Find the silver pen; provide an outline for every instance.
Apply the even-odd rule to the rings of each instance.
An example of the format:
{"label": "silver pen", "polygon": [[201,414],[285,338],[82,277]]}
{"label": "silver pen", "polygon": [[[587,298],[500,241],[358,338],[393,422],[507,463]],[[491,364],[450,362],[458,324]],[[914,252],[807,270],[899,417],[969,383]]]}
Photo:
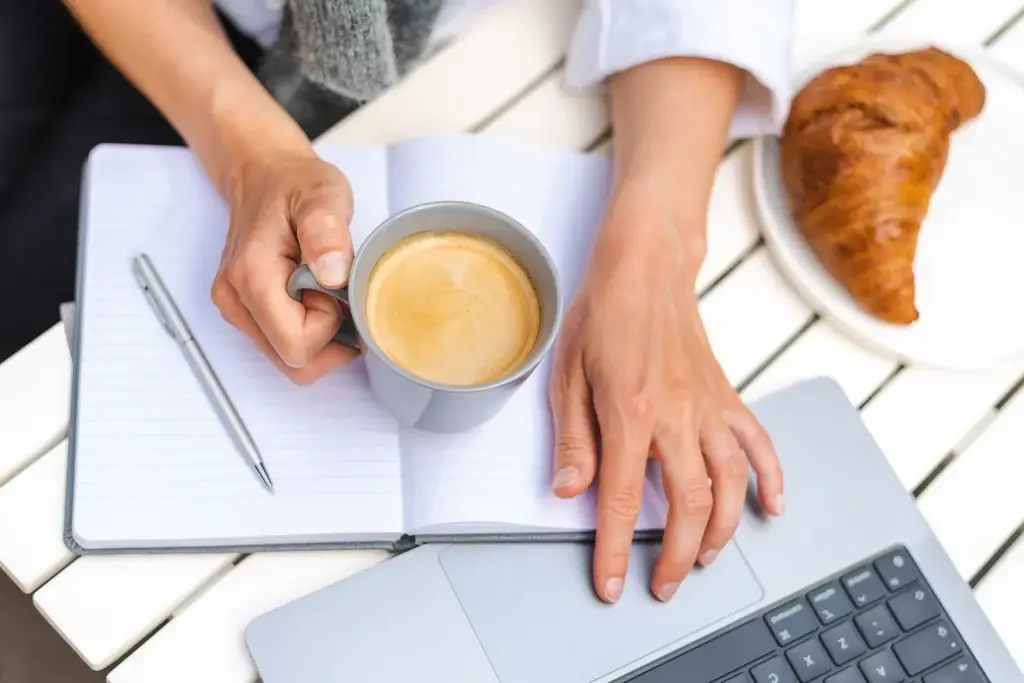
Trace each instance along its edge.
{"label": "silver pen", "polygon": [[180,347],[188,363],[225,428],[243,457],[254,470],[268,491],[274,493],[274,487],[262,458],[253,440],[205,356],[193,336],[187,324],[148,256],[140,253],[132,262],[132,270],[136,280],[160,323]]}

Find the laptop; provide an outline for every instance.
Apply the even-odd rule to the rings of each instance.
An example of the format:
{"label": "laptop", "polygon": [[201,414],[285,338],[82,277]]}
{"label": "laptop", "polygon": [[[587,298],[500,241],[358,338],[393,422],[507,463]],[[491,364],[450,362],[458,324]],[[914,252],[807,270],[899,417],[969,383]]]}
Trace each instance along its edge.
{"label": "laptop", "polygon": [[469,543],[424,545],[254,619],[245,637],[263,683],[411,682],[424,683],[837,683],[1024,683],[1024,677],[842,390],[830,379],[815,379],[787,388],[754,404],[755,411],[773,438],[785,468],[787,511],[783,518],[766,518],[751,497],[736,536],[710,567],[693,570],[670,603],[660,603],[649,594],[649,576],[659,549],[655,543],[635,543],[623,596],[615,606],[599,602],[591,587],[590,543]]}

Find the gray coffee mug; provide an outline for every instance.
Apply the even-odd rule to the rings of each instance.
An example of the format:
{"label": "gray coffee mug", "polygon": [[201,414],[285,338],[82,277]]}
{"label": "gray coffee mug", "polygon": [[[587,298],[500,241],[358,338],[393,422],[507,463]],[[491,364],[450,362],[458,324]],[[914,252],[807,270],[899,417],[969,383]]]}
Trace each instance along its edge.
{"label": "gray coffee mug", "polygon": [[[347,287],[332,289],[321,286],[306,265],[300,266],[289,278],[287,289],[292,299],[301,300],[303,290],[314,290],[331,295],[342,304],[344,320],[333,340],[361,351],[365,360],[370,386],[378,401],[397,418],[400,424],[434,432],[459,432],[481,425],[495,415],[533,372],[553,345],[563,313],[557,270],[547,250],[531,232],[509,216],[487,207],[465,202],[446,201],[417,205],[394,215],[373,230],[356,252]],[[386,355],[370,335],[365,308],[367,286],[371,272],[384,253],[403,238],[426,231],[451,231],[486,237],[505,247],[527,272],[537,293],[541,309],[541,327],[533,352],[523,364],[507,375],[487,384],[468,386],[450,386],[428,381],[401,368]]]}

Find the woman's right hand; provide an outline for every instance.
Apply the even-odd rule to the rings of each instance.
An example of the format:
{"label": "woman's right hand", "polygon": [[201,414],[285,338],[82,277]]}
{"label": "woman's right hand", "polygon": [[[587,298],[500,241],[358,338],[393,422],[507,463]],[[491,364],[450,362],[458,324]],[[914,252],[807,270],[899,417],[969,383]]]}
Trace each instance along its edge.
{"label": "woman's right hand", "polygon": [[331,341],[340,323],[340,312],[335,299],[318,292],[306,292],[302,303],[289,298],[285,284],[296,267],[306,262],[323,287],[340,287],[347,283],[353,252],[348,225],[353,213],[352,191],[347,179],[337,168],[319,158],[312,149],[274,153],[246,163],[233,174],[226,194],[230,209],[230,225],[218,272],[212,287],[212,299],[226,319],[245,334],[293,381],[304,385],[351,361],[358,352]]}

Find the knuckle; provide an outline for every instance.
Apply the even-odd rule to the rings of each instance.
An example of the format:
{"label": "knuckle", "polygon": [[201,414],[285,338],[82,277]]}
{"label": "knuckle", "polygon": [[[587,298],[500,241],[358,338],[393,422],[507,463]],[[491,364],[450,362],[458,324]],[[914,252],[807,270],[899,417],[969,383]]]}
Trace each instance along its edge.
{"label": "knuckle", "polygon": [[259,270],[259,258],[250,250],[243,250],[230,265],[226,272],[226,278],[228,282],[234,289],[240,293],[244,293],[249,292],[254,282],[254,279]]}
{"label": "knuckle", "polygon": [[318,206],[309,209],[302,218],[302,227],[308,230],[313,230],[317,232],[332,233],[343,229],[344,225],[340,218],[327,208],[322,206]]}
{"label": "knuckle", "polygon": [[724,547],[731,539],[737,530],[739,523],[739,509],[734,511],[730,510],[728,514],[716,515],[710,520],[705,534],[704,545],[710,548],[718,549]]}
{"label": "knuckle", "polygon": [[752,415],[748,418],[752,423],[750,431],[751,431],[750,438],[752,448],[766,452],[770,452],[774,450],[773,442],[766,429]]}
{"label": "knuckle", "polygon": [[589,455],[589,446],[587,440],[581,435],[575,432],[564,429],[559,429],[555,441],[555,450],[559,457],[567,461],[575,462],[579,462]]}
{"label": "knuckle", "polygon": [[730,452],[722,461],[720,469],[720,474],[724,479],[737,481],[744,480],[748,477],[749,471],[748,462],[742,453],[737,449]]}
{"label": "knuckle", "polygon": [[607,504],[608,511],[617,519],[621,521],[631,521],[636,519],[641,508],[641,494],[637,491],[629,489],[621,489],[614,492],[609,496]]}
{"label": "knuckle", "polygon": [[683,484],[679,489],[677,500],[683,514],[689,516],[708,516],[713,508],[713,494],[706,480],[694,479]]}
{"label": "knuckle", "polygon": [[628,399],[626,405],[627,415],[631,418],[641,422],[645,422],[649,420],[653,413],[653,405],[651,400],[645,392],[640,391],[636,393]]}
{"label": "knuckle", "polygon": [[277,352],[283,361],[297,372],[302,372],[310,360],[310,354],[300,338],[292,334],[283,334],[275,345]]}
{"label": "knuckle", "polygon": [[223,274],[218,274],[211,287],[210,294],[211,299],[221,312],[223,316],[233,300],[233,293],[231,285]]}
{"label": "knuckle", "polygon": [[606,571],[613,573],[619,573],[614,569],[628,565],[631,543],[627,542],[618,543],[606,542],[597,550],[595,557],[595,562]]}

